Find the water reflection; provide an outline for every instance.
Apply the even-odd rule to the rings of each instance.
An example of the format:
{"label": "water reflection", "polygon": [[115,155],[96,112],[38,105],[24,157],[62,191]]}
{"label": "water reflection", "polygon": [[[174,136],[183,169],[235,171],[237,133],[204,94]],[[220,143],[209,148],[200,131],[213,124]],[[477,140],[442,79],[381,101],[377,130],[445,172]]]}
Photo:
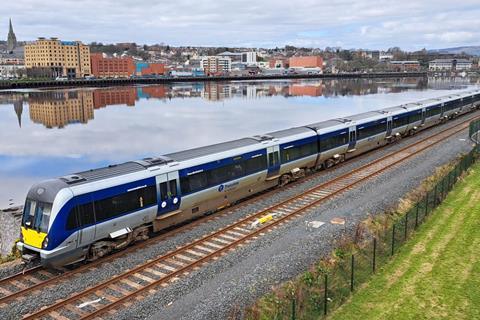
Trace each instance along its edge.
{"label": "water reflection", "polygon": [[450,90],[463,89],[476,83],[472,80],[410,78],[398,79],[264,81],[211,83],[176,83],[164,85],[47,90],[29,90],[0,94],[0,209],[12,203],[21,203],[30,185],[36,181],[78,171],[148,156],[163,154],[175,151],[338,117],[441,95]]}
{"label": "water reflection", "polygon": [[428,88],[428,82],[423,78],[409,78],[405,79],[381,81],[377,80],[346,80],[312,81],[298,80],[290,81],[286,80],[266,82],[219,82],[178,84],[122,87],[70,90],[40,91],[21,93],[5,94],[0,96],[0,104],[13,104],[15,112],[18,118],[19,127],[21,127],[21,118],[23,111],[23,103],[28,103],[30,120],[34,123],[42,124],[47,128],[63,128],[68,125],[75,124],[85,124],[94,119],[94,110],[114,105],[123,105],[134,107],[137,102],[143,99],[154,99],[201,98],[211,101],[219,101],[236,98],[253,99],[276,96],[291,97],[333,97],[353,95],[364,95],[382,93],[396,93],[411,89],[422,90]]}

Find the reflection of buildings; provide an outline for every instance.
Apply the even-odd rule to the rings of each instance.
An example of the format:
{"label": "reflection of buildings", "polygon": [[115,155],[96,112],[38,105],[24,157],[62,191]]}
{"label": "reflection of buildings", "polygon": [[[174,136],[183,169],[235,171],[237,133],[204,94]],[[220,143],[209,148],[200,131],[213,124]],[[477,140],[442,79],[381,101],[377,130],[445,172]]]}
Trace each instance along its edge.
{"label": "reflection of buildings", "polygon": [[94,107],[97,109],[105,107],[109,105],[120,105],[125,104],[128,106],[135,106],[135,103],[137,95],[137,87],[115,87],[117,88],[98,89],[93,92]]}
{"label": "reflection of buildings", "polygon": [[322,86],[321,84],[317,85],[308,85],[294,84],[289,87],[290,91],[289,92],[290,95],[295,96],[310,96],[314,97],[323,95],[322,94]]}
{"label": "reflection of buildings", "polygon": [[14,104],[14,109],[18,119],[18,123],[20,128],[21,128],[21,118],[23,111],[23,101],[19,100],[21,101],[15,101]]}
{"label": "reflection of buildings", "polygon": [[51,92],[39,92],[31,93],[28,98],[30,118],[34,123],[40,123],[44,125],[48,128],[56,127],[61,128],[69,124],[80,123],[85,123],[94,118],[93,105],[93,95],[91,91],[76,91],[60,92],[55,91]]}
{"label": "reflection of buildings", "polygon": [[230,98],[232,94],[232,87],[230,84],[215,82],[209,82],[205,84],[204,90],[202,94],[202,97],[208,100],[216,101],[217,100],[222,100],[226,98]]}

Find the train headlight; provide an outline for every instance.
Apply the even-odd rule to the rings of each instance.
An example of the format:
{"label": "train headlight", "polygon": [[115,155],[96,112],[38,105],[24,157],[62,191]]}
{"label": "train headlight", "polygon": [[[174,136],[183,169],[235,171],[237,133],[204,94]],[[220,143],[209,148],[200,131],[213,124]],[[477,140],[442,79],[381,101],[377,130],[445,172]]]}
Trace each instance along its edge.
{"label": "train headlight", "polygon": [[48,247],[48,240],[49,242],[48,236],[46,237],[45,238],[42,244],[42,248],[45,249]]}

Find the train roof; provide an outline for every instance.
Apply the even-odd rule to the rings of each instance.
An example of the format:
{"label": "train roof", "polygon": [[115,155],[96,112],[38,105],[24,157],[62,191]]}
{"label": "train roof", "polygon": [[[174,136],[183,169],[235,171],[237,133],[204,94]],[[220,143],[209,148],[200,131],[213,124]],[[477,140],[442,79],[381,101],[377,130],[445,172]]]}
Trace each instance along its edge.
{"label": "train roof", "polygon": [[318,131],[318,130],[322,129],[339,125],[346,122],[342,119],[334,119],[332,120],[328,120],[308,125],[306,127],[313,129]]}
{"label": "train roof", "polygon": [[146,160],[137,162],[132,161],[100,168],[76,173],[64,176],[58,179],[62,181],[68,185],[74,185],[101,180],[109,178],[114,177],[145,170],[148,166],[149,162],[145,161]]}
{"label": "train roof", "polygon": [[281,130],[269,133],[266,134],[275,138],[282,138],[294,135],[308,133],[315,134],[311,129],[304,127],[296,127],[288,129],[282,130]]}
{"label": "train roof", "polygon": [[209,155],[223,152],[238,148],[249,146],[256,144],[258,144],[261,139],[249,138],[243,138],[241,139],[235,140],[202,147],[172,153],[165,155],[167,157],[173,160],[178,161],[183,161]]}

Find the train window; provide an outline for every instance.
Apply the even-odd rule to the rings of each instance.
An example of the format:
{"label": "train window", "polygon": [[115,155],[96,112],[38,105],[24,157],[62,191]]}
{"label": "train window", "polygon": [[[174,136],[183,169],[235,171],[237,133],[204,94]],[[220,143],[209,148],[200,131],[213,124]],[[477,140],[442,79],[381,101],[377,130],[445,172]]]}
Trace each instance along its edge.
{"label": "train window", "polygon": [[141,202],[137,190],[129,192],[109,198],[98,201],[95,202],[95,210],[97,221],[103,221],[128,212],[134,211],[141,208]]}
{"label": "train window", "polygon": [[[152,185],[145,188],[137,190],[137,195],[139,199],[142,198],[143,200],[143,206],[147,206],[156,204],[157,203],[157,199],[156,186]],[[176,189],[175,191],[175,196],[176,194]]]}
{"label": "train window", "polygon": [[168,198],[168,187],[167,182],[163,182],[159,184],[160,192],[160,200],[163,201],[167,200]]}
{"label": "train window", "polygon": [[81,205],[80,205],[76,207],[77,214],[78,216],[77,218],[78,222],[81,227],[94,224],[95,220],[93,207],[93,203],[89,203]]}
{"label": "train window", "polygon": [[277,151],[274,152],[269,154],[269,158],[268,156],[269,162],[269,167],[275,166],[278,165],[279,160],[278,153]]}
{"label": "train window", "polygon": [[261,171],[266,169],[266,155],[262,155],[257,157],[249,159],[245,161],[245,171],[247,175]]}
{"label": "train window", "polygon": [[320,149],[321,151],[325,151],[344,145],[348,143],[348,136],[346,132],[344,132],[337,135],[326,138],[321,138],[320,143]]}
{"label": "train window", "polygon": [[413,123],[421,120],[422,116],[422,111],[420,110],[418,111],[417,112],[417,113],[409,115],[408,120],[409,118],[409,123]]}
{"label": "train window", "polygon": [[432,117],[441,113],[441,107],[439,106],[435,106],[437,107],[433,107],[426,110],[426,117],[429,118],[427,117]]}
{"label": "train window", "polygon": [[215,169],[209,170],[207,173],[208,185],[211,186],[223,183],[223,182],[228,180],[229,176],[229,167],[231,166],[224,166]]}
{"label": "train window", "polygon": [[78,227],[77,215],[76,208],[72,208],[70,211],[68,216],[67,219],[66,229],[68,230],[72,230]]}
{"label": "train window", "polygon": [[402,116],[396,119],[393,119],[393,128],[396,128],[401,127],[407,125],[408,125],[409,121],[409,117],[407,116]]}
{"label": "train window", "polygon": [[177,195],[177,185],[176,180],[171,180],[170,182],[169,180],[169,185],[170,193],[171,197],[176,197]]}
{"label": "train window", "polygon": [[204,189],[208,186],[207,181],[207,177],[205,172],[200,172],[186,177],[182,177],[181,179],[181,183],[182,193],[189,193],[198,191]]}
{"label": "train window", "polygon": [[360,127],[357,134],[358,139],[362,139],[381,133],[386,131],[386,123],[378,123],[380,124],[371,125],[367,127],[362,128]]}

